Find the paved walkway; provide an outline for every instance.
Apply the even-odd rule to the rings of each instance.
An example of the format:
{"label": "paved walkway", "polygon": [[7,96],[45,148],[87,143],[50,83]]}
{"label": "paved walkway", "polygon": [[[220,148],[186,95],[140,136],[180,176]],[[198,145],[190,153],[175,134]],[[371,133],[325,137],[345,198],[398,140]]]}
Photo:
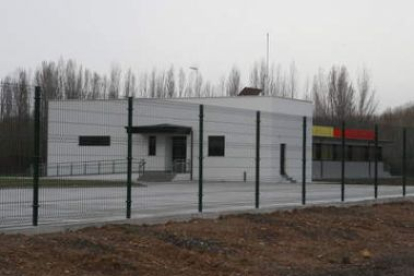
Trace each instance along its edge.
{"label": "paved walkway", "polygon": [[[40,190],[39,225],[71,224],[124,219],[126,212],[126,188],[106,188],[49,188]],[[133,187],[132,218],[143,218],[172,215],[193,214],[198,212],[198,183],[194,182],[175,183],[148,183],[146,187]],[[204,183],[203,210],[207,212],[217,212],[254,209],[255,200],[255,183],[231,182],[222,183],[215,182],[213,183]],[[31,226],[32,214],[32,199],[33,195],[31,189],[0,189],[0,228]],[[301,184],[283,184],[261,183],[260,202],[261,207],[301,205],[302,189]],[[307,184],[307,203],[331,203],[340,202],[340,184],[323,184]],[[346,202],[369,200],[374,198],[374,187],[366,185],[346,185]],[[402,197],[402,186],[379,186],[379,198]],[[408,194],[414,196],[414,186],[408,186],[407,190]]]}

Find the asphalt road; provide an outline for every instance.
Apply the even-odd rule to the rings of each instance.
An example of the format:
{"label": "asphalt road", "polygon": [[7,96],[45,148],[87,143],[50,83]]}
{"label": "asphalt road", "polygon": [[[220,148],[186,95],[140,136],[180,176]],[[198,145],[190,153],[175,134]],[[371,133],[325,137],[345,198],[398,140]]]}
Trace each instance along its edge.
{"label": "asphalt road", "polygon": [[[97,187],[93,188],[45,188],[39,190],[39,224],[42,225],[82,223],[123,219],[126,214],[126,188]],[[198,183],[194,182],[173,183],[146,183],[147,187],[134,187],[132,193],[132,217],[136,218],[198,213]],[[253,209],[255,204],[255,184],[239,182],[213,183],[204,183],[203,192],[203,210],[213,212],[249,209]],[[30,226],[32,222],[32,206],[33,190],[25,188],[20,189],[0,189],[0,228],[19,227]],[[260,207],[301,205],[302,195],[302,184],[260,183]],[[340,202],[341,196],[341,187],[337,184],[313,184],[306,185],[307,203],[328,203]],[[346,185],[345,201],[354,201],[374,199],[374,187],[370,185]],[[402,186],[379,186],[379,198],[402,197]],[[414,196],[414,186],[408,186],[407,193]]]}

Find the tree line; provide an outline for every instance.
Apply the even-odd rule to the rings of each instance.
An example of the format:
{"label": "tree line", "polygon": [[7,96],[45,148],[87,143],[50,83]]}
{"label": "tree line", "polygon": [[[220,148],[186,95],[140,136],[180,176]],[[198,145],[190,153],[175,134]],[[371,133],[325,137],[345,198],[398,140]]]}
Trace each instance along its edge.
{"label": "tree line", "polygon": [[[287,71],[279,64],[268,64],[263,60],[255,62],[248,73],[248,84],[243,84],[241,70],[236,65],[216,83],[204,80],[201,71],[180,68],[176,70],[173,66],[165,70],[154,69],[149,72],[144,72],[138,75],[131,69],[124,71],[117,65],[112,65],[108,74],[101,74],[91,70],[71,59],[67,60],[61,59],[57,61],[44,61],[36,69],[30,78],[28,71],[24,69],[18,69],[14,74],[3,77],[1,82],[15,84],[19,87],[24,87],[30,84],[40,86],[46,99],[116,99],[126,97],[171,98],[176,97],[197,97],[236,96],[244,85],[262,89],[264,95],[269,95],[293,98],[303,98],[313,100],[315,104],[315,118],[322,118],[326,120],[347,119],[356,117],[365,120],[370,119],[375,115],[378,104],[368,71],[364,70],[358,77],[356,83],[352,81],[345,66],[333,66],[327,75],[321,70],[314,76],[313,81],[307,80],[302,88],[300,84],[298,71],[293,61]],[[13,112],[25,112],[11,110],[13,101],[20,108],[25,102],[26,92],[3,86],[1,92],[1,107],[2,116],[8,116]]]}
{"label": "tree line", "polygon": [[[26,172],[30,169],[33,139],[33,86],[40,86],[42,90],[42,120],[47,121],[47,100],[84,99],[117,99],[131,96],[136,97],[158,98],[236,96],[244,86],[240,69],[235,66],[215,84],[205,80],[199,71],[181,68],[177,70],[172,66],[166,70],[153,70],[136,75],[131,69],[124,71],[117,65],[112,66],[108,75],[95,72],[72,60],[61,59],[57,62],[42,62],[33,72],[23,69],[19,69],[1,79],[0,94],[0,173]],[[343,120],[357,122],[370,126],[374,123],[402,126],[414,126],[414,104],[392,109],[388,109],[379,115],[378,108],[378,101],[371,77],[367,69],[362,70],[356,79],[352,78],[345,66],[332,66],[327,73],[320,69],[311,81],[308,77],[303,87],[300,85],[299,74],[294,61],[286,71],[280,65],[267,63],[263,59],[253,64],[249,72],[247,86],[263,89],[263,95],[269,95],[292,98],[301,98],[314,101],[314,124],[337,124]],[[46,162],[47,129],[46,124],[42,124],[42,160]],[[381,132],[394,140],[392,128]],[[393,154],[399,156],[401,152],[393,149]]]}
{"label": "tree line", "polygon": [[[236,96],[240,91],[243,85],[240,68],[233,66],[229,73],[222,76],[217,83],[204,80],[202,73],[197,70],[193,70],[181,68],[177,70],[172,66],[166,70],[160,70],[154,69],[149,72],[144,72],[139,75],[135,74],[131,69],[124,71],[117,65],[112,65],[108,74],[101,74],[91,70],[71,59],[67,60],[61,59],[57,62],[51,61],[44,61],[34,70],[33,78],[29,78],[28,70],[19,69],[13,74],[0,78],[3,83],[10,83],[24,85],[28,84],[40,86],[48,99],[114,99],[131,96],[136,97],[162,98],[181,97],[202,97],[225,96]],[[254,63],[249,73],[249,81],[248,86],[264,89],[265,94],[292,97],[298,97],[296,68],[293,62],[289,72],[283,71],[281,65],[269,67],[263,61]],[[24,75],[26,79],[22,82],[20,75]]]}
{"label": "tree line", "polygon": [[375,90],[373,88],[370,75],[364,68],[354,83],[350,77],[346,66],[333,66],[326,75],[322,70],[315,75],[311,89],[313,100],[315,106],[313,119],[329,123],[337,123],[343,121],[372,122],[378,119],[377,115],[378,103]]}

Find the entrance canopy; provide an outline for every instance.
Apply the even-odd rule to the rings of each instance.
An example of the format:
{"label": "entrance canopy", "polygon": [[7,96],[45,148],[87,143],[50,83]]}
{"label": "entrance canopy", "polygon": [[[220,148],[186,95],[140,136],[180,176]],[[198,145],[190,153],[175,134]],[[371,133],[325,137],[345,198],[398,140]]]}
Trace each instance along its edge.
{"label": "entrance canopy", "polygon": [[131,133],[136,134],[154,133],[171,134],[189,134],[193,131],[191,127],[177,125],[169,124],[158,124],[156,125],[138,126],[132,127],[132,129]]}

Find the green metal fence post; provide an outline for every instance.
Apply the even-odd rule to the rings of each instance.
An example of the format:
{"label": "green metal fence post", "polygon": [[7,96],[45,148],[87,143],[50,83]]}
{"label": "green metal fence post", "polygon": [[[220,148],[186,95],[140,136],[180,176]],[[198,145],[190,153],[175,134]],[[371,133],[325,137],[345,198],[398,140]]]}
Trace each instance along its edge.
{"label": "green metal fence post", "polygon": [[35,88],[35,95],[34,118],[34,158],[33,163],[34,161],[33,180],[33,213],[32,222],[33,226],[38,226],[38,220],[39,198],[39,176],[40,154],[40,109],[41,93],[41,89],[38,85]]}
{"label": "green metal fence post", "polygon": [[257,111],[256,118],[256,157],[255,162],[256,160],[255,169],[255,207],[257,210],[260,206],[260,131],[261,115],[260,111]]}
{"label": "green metal fence post", "polygon": [[199,182],[198,203],[198,211],[201,213],[203,210],[203,131],[204,111],[204,106],[200,104],[199,115]]}
{"label": "green metal fence post", "polygon": [[376,123],[375,128],[375,153],[374,172],[374,194],[376,200],[378,197],[378,162],[379,156],[378,137],[378,126]]}
{"label": "green metal fence post", "polygon": [[306,157],[307,143],[307,117],[303,117],[303,137],[302,160],[302,204],[305,205],[306,205],[306,161],[307,155]]}
{"label": "green metal fence post", "polygon": [[407,147],[406,148],[407,140],[407,129],[405,128],[403,128],[402,147],[402,176],[403,194],[404,198],[406,195],[406,190],[407,168],[407,151],[406,153]]}
{"label": "green metal fence post", "polygon": [[343,121],[342,124],[342,142],[341,140],[342,147],[341,166],[341,201],[344,202],[345,200],[345,170],[346,144],[346,137],[345,132],[346,130],[345,125],[345,121]]}
{"label": "green metal fence post", "polygon": [[193,181],[193,165],[194,159],[193,161],[194,151],[193,149],[194,145],[194,135],[193,130],[191,130],[190,139],[191,139],[190,142],[191,143],[190,148],[191,154],[190,152],[191,157],[190,162],[190,180]]}
{"label": "green metal fence post", "polygon": [[127,209],[126,215],[127,219],[131,218],[132,193],[132,135],[133,113],[133,98],[129,96],[128,101],[128,124],[127,133],[128,137],[127,156],[127,202],[126,200],[127,207],[126,205]]}

